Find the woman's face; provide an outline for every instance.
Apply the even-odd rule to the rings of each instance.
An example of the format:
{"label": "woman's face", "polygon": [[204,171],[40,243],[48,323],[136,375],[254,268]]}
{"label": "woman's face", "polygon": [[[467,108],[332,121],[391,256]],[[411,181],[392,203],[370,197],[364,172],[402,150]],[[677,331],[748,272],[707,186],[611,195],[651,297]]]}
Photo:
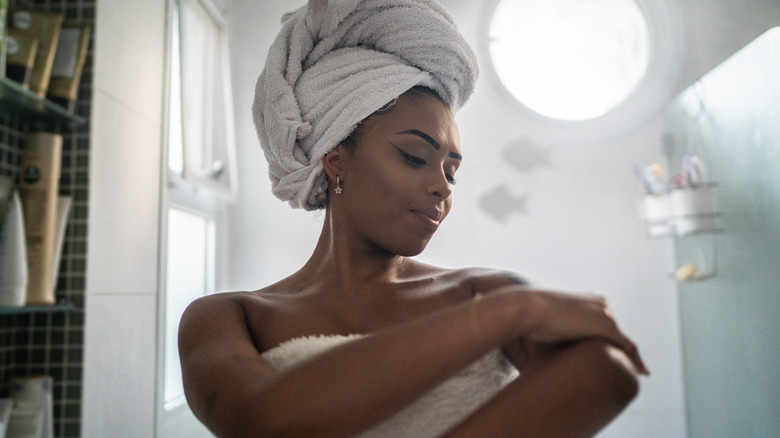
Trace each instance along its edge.
{"label": "woman's face", "polygon": [[402,95],[388,112],[370,118],[364,122],[363,133],[354,152],[345,154],[344,173],[341,177],[343,192],[337,195],[345,209],[348,226],[371,245],[397,255],[410,256],[420,253],[449,212],[452,204],[452,187],[455,182],[455,174],[462,161],[457,127],[450,111],[444,104],[432,97]]}

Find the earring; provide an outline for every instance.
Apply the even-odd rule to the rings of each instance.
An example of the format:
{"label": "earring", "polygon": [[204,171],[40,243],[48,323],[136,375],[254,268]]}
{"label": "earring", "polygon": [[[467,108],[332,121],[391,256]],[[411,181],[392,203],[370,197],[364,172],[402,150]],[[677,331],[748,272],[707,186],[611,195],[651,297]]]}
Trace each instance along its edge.
{"label": "earring", "polygon": [[334,190],[336,194],[340,194],[342,193],[342,189],[340,186],[340,178],[337,174],[337,177],[336,186]]}

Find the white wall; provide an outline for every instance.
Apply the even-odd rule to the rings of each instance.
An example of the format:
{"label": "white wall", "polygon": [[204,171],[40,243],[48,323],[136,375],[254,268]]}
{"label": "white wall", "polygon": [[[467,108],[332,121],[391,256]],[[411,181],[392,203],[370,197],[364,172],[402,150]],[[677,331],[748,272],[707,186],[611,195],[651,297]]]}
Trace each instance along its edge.
{"label": "white wall", "polygon": [[91,124],[92,153],[90,165],[89,238],[86,295],[86,320],[82,425],[82,436],[87,438],[118,437],[154,437],[156,340],[158,273],[158,235],[164,58],[165,2],[158,0],[100,0],[97,5],[92,117]]}
{"label": "white wall", "polygon": [[319,214],[291,209],[272,195],[266,166],[252,122],[251,113],[255,82],[264,64],[267,51],[280,26],[280,19],[283,14],[305,3],[301,0],[265,0],[261,2],[235,1],[227,15],[232,61],[238,170],[239,178],[239,200],[234,218],[234,240],[231,246],[233,263],[229,283],[232,290],[253,290],[292,273],[303,264],[302,256],[307,258],[320,232]]}

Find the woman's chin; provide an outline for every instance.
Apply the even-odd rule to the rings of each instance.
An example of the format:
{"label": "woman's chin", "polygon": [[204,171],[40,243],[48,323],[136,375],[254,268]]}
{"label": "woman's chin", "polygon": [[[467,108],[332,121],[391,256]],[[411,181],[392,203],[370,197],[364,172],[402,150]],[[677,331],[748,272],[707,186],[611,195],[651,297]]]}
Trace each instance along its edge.
{"label": "woman's chin", "polygon": [[422,253],[428,245],[429,239],[426,239],[425,241],[414,244],[406,245],[402,248],[398,248],[395,252],[397,255],[405,257],[413,257],[418,255]]}

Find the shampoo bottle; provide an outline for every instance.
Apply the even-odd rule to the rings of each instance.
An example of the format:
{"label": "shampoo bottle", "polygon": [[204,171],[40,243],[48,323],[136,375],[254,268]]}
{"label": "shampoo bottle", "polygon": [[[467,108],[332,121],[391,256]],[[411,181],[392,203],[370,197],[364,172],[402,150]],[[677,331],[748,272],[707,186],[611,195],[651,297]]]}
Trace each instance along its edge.
{"label": "shampoo bottle", "polygon": [[28,284],[26,301],[27,305],[50,305],[55,303],[55,282],[52,277],[56,235],[56,224],[58,189],[61,163],[62,137],[58,134],[41,132],[29,132],[21,162],[19,178],[19,191],[24,213],[28,263]]}
{"label": "shampoo bottle", "polygon": [[18,403],[22,403],[27,402],[36,404],[41,408],[42,412],[41,430],[37,436],[39,438],[53,438],[53,379],[49,376],[30,376],[28,377],[14,377],[11,381],[11,396],[14,401]]}
{"label": "shampoo bottle", "polygon": [[[19,307],[25,305],[28,279],[28,272],[24,222],[21,202],[18,192],[11,188],[10,201],[4,215],[0,220],[0,307]],[[0,185],[8,185],[12,187],[12,180],[9,184],[8,179],[0,177]]]}

